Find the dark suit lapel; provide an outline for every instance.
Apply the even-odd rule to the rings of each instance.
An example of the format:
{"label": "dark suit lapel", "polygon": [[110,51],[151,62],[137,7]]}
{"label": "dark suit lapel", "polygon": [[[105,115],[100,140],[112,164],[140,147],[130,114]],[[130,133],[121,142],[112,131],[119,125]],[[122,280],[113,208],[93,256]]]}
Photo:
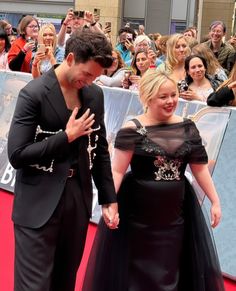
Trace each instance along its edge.
{"label": "dark suit lapel", "polygon": [[70,115],[65,102],[61,89],[54,71],[54,69],[51,69],[45,77],[47,79],[45,83],[47,84],[46,87],[48,88],[48,92],[46,96],[50,104],[54,110],[57,116],[61,123],[62,128],[64,128],[67,122]]}

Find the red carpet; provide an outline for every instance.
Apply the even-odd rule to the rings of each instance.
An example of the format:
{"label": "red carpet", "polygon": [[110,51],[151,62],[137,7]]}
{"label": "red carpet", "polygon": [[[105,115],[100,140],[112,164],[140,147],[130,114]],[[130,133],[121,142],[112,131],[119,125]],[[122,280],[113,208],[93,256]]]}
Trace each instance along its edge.
{"label": "red carpet", "polygon": [[[13,259],[14,253],[13,230],[13,226],[11,220],[11,213],[13,197],[12,195],[0,190],[0,239],[1,237],[0,244],[0,291],[13,291]],[[83,277],[92,243],[96,232],[96,226],[91,224],[89,228],[85,252],[77,277],[76,291],[80,291]],[[225,279],[225,283],[226,291],[236,291],[236,282]]]}

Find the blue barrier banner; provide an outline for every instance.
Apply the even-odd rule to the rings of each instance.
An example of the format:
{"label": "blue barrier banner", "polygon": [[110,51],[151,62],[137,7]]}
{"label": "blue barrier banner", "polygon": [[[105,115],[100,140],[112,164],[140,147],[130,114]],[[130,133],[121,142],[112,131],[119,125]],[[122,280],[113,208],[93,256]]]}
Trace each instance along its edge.
{"label": "blue barrier banner", "polygon": [[13,72],[5,71],[0,70],[0,187],[8,191],[13,192],[15,181],[15,172],[14,170],[8,161],[7,154],[7,139],[10,125],[19,91],[29,82],[32,78],[31,74]]}

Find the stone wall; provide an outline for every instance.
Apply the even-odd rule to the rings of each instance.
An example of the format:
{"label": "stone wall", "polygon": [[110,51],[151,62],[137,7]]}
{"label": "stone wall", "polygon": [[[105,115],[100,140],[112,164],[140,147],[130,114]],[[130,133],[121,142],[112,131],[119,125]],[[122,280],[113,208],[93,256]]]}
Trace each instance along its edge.
{"label": "stone wall", "polygon": [[100,21],[99,21],[105,28],[105,22],[109,21],[110,23],[111,21],[111,39],[114,46],[116,43],[117,37],[117,33],[121,26],[122,6],[122,1],[120,0],[75,0],[75,6],[76,10],[88,10],[92,12],[93,12],[95,8],[100,10]]}
{"label": "stone wall", "polygon": [[234,9],[235,1],[233,0],[203,0],[202,21],[202,31],[201,36],[206,35],[209,31],[209,27],[212,22],[216,20],[220,20],[224,22],[226,25],[227,30],[226,33],[226,39],[229,39],[231,35],[232,24],[233,22]]}

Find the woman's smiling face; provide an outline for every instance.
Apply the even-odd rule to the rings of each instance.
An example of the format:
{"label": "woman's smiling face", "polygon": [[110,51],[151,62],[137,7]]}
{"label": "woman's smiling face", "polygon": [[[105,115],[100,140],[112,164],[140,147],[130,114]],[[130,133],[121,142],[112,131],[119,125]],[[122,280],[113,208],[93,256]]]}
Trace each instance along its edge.
{"label": "woman's smiling face", "polygon": [[199,57],[195,57],[190,60],[189,65],[188,73],[194,81],[195,80],[201,80],[205,77],[206,69],[202,61]]}
{"label": "woman's smiling face", "polygon": [[162,121],[166,121],[171,118],[175,111],[178,103],[178,97],[179,97],[176,84],[172,81],[170,80],[166,80],[160,87],[157,93],[148,103],[148,109],[152,114],[152,116],[156,116],[158,120]]}

